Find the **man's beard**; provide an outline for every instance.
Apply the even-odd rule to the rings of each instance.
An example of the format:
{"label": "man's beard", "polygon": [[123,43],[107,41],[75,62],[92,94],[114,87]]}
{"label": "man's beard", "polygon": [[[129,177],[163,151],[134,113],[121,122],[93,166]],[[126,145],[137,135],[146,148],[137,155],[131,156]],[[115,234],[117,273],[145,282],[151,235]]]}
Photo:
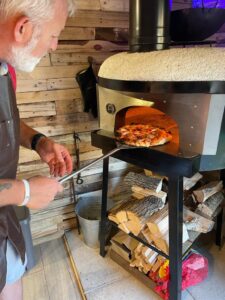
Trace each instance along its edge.
{"label": "man's beard", "polygon": [[40,34],[40,28],[36,28],[30,41],[27,46],[23,47],[12,47],[11,50],[11,55],[10,64],[17,70],[27,72],[32,72],[36,66],[40,61],[43,57],[35,57],[31,55],[31,53],[36,46],[39,40]]}

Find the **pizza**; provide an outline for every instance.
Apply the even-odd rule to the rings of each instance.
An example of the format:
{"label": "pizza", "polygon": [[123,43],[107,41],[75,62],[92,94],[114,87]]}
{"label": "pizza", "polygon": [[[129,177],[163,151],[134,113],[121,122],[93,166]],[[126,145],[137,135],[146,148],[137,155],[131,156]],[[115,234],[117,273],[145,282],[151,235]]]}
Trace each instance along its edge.
{"label": "pizza", "polygon": [[172,135],[164,129],[155,127],[151,126],[153,125],[141,124],[130,124],[132,125],[127,125],[123,126],[117,130],[117,136],[120,141],[126,143],[124,144],[135,146],[148,147],[162,145],[172,140]]}

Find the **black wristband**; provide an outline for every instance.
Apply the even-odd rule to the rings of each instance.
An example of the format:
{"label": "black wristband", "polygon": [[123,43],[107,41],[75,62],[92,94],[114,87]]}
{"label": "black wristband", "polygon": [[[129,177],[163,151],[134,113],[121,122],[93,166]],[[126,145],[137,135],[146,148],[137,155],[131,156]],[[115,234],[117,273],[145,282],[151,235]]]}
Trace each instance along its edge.
{"label": "black wristband", "polygon": [[36,146],[40,138],[45,137],[47,137],[43,134],[40,133],[36,134],[32,137],[31,145],[31,149],[33,150],[36,150]]}

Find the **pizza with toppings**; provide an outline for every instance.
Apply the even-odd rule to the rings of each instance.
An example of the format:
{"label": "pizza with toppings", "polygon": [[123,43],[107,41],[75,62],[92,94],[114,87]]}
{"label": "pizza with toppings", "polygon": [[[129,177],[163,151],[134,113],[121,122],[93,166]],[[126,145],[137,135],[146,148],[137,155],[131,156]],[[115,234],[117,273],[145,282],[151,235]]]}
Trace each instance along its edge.
{"label": "pizza with toppings", "polygon": [[117,130],[117,133],[118,139],[128,145],[136,146],[147,147],[162,145],[172,140],[172,135],[164,129],[158,128],[151,125],[143,124],[130,124],[132,125],[127,125],[123,126]]}

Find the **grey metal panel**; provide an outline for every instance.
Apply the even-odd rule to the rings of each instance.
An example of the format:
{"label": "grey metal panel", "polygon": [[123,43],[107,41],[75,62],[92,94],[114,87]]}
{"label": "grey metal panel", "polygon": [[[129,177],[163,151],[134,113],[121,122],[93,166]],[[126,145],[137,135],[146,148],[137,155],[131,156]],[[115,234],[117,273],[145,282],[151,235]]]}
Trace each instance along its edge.
{"label": "grey metal panel", "polygon": [[217,151],[218,143],[220,135],[222,121],[225,104],[225,95],[212,95],[211,98],[209,109],[207,122],[205,135],[204,140],[204,144],[202,154],[209,155],[216,155]]}
{"label": "grey metal panel", "polygon": [[[211,170],[225,168],[225,119],[223,114],[225,105],[225,95],[197,94],[171,94],[154,94],[150,93],[120,92],[108,89],[98,86],[99,96],[100,128],[109,131],[114,135],[114,131],[117,114],[123,109],[134,106],[142,106],[151,107],[159,110],[170,116],[178,125],[180,142],[178,155],[182,155],[189,152],[198,154],[202,154],[200,170]],[[107,113],[106,106],[108,103],[115,104],[115,112],[111,113]],[[166,147],[162,147],[161,151],[169,151]]]}

